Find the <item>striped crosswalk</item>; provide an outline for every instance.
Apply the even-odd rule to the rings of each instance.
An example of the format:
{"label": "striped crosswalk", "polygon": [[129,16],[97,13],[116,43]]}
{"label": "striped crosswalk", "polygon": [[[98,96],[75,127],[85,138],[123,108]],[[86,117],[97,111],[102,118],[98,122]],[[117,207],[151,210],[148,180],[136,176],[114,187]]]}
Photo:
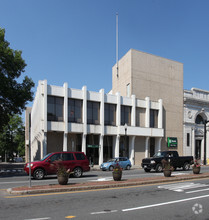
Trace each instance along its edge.
{"label": "striped crosswalk", "polygon": [[[208,190],[209,190],[209,185],[200,183],[187,182],[185,183],[171,184],[158,186],[159,189],[164,189],[173,191],[178,192],[184,192],[188,193],[195,192],[197,191],[197,190],[193,190],[193,189],[197,189],[198,188],[198,192],[199,191]],[[186,192],[186,191],[191,189],[194,191],[192,191]],[[204,188],[205,189],[200,189],[200,188]],[[206,187],[208,188],[205,188]]]}

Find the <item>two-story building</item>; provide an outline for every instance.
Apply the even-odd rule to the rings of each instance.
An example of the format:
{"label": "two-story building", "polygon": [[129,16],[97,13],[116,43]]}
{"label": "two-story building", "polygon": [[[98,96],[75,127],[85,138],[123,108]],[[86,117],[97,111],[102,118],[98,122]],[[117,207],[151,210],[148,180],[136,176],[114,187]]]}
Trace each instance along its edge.
{"label": "two-story building", "polygon": [[[98,92],[88,91],[85,85],[81,90],[77,89],[68,88],[68,84],[64,83],[63,87],[56,86],[47,84],[47,80],[43,81],[39,81],[32,109],[29,108],[26,112],[26,117],[28,118],[30,112],[31,116],[31,150],[32,160],[40,159],[48,153],[56,151],[82,151],[88,156],[89,160],[95,164],[99,164],[113,157],[126,156],[131,160],[133,164],[140,164],[143,157],[148,156],[150,149],[157,151],[161,149],[161,140],[164,136],[163,121],[163,103],[161,99],[157,101],[151,101],[147,96],[144,100],[138,99],[133,95],[130,97],[124,97],[119,94],[105,94],[103,88]],[[28,130],[29,124],[28,122],[25,129]],[[27,145],[26,151],[29,149]],[[154,141],[148,141],[150,139]]]}

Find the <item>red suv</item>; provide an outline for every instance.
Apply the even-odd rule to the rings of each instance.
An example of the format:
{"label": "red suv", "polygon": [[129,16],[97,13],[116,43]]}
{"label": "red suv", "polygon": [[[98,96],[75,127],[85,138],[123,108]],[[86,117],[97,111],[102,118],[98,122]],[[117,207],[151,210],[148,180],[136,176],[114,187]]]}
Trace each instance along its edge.
{"label": "red suv", "polygon": [[[50,153],[46,155],[43,159],[39,161],[31,162],[31,174],[34,178],[39,180],[44,178],[45,175],[49,175],[56,174],[57,169],[56,168],[56,161],[59,161],[59,165],[60,163],[67,169],[71,168],[70,169],[74,176],[78,178],[82,176],[83,172],[86,172],[90,170],[89,163],[89,162],[86,156],[83,152],[57,152],[53,153]],[[24,167],[25,172],[29,175],[29,163],[26,163]]]}

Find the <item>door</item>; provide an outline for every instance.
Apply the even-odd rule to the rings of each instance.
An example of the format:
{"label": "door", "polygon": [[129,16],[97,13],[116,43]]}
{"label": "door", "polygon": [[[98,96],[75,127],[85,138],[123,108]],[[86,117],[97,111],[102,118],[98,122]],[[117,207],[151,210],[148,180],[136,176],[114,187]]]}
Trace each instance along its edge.
{"label": "door", "polygon": [[66,170],[70,169],[70,171],[74,171],[72,170],[74,169],[76,165],[76,161],[74,157],[73,153],[63,153],[62,156],[62,161],[63,165],[66,169]]}
{"label": "door", "polygon": [[196,140],[195,143],[195,159],[201,159],[201,140]]}
{"label": "door", "polygon": [[48,159],[46,163],[46,167],[45,168],[48,174],[56,174],[58,165],[59,161],[60,163],[61,157],[61,153],[56,153],[54,154],[50,157]]}

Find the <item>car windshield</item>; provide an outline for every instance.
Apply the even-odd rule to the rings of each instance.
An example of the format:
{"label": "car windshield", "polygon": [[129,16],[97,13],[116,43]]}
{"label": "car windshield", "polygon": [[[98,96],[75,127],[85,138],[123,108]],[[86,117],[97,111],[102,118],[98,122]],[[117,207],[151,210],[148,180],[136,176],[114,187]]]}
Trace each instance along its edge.
{"label": "car windshield", "polygon": [[165,154],[167,153],[163,152],[157,152],[156,155],[155,153],[153,157],[165,157]]}
{"label": "car windshield", "polygon": [[107,162],[115,162],[116,159],[111,159]]}
{"label": "car windshield", "polygon": [[53,153],[50,153],[48,154],[43,158],[40,160],[43,161],[51,155]]}

